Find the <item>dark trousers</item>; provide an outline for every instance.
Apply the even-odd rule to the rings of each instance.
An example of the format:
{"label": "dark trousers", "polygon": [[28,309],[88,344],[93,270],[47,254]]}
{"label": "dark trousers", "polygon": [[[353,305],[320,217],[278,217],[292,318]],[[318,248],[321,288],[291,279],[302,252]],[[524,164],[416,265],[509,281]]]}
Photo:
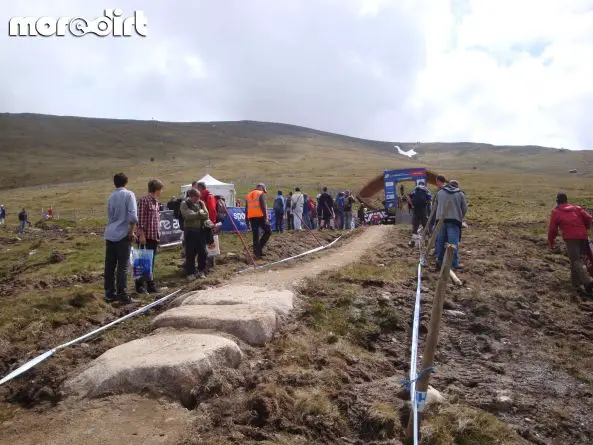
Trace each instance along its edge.
{"label": "dark trousers", "polygon": [[[146,244],[141,246],[148,250],[153,250],[152,271],[152,275],[153,279],[146,283],[150,287],[154,287],[155,283],[154,284],[154,271],[155,259],[157,255],[158,241],[154,240],[147,239]],[[145,279],[140,279],[135,281],[136,291],[140,291],[140,288],[144,286],[145,282]],[[138,247],[141,248],[140,244]]]}
{"label": "dark trousers", "polygon": [[130,259],[130,252],[131,244],[127,236],[124,239],[114,242],[107,240],[106,243],[104,281],[105,296],[108,298],[122,297],[127,295],[127,276],[128,266]]}
{"label": "dark trousers", "polygon": [[582,255],[588,247],[587,244],[589,240],[565,240],[567,249],[567,253],[571,263],[571,278],[572,284],[576,287],[580,285],[589,286],[593,282],[593,278],[589,274],[584,267],[582,259]]}
{"label": "dark trousers", "polygon": [[[252,232],[253,240],[253,244],[254,254],[257,256],[262,256],[263,250],[271,235],[271,231],[270,227],[267,222],[264,216],[260,218],[253,218],[249,220]],[[260,240],[260,229],[264,232]]]}
{"label": "dark trousers", "polygon": [[425,210],[422,211],[418,211],[413,213],[412,222],[412,235],[416,234],[417,231],[420,226],[425,227],[427,226],[428,218]]}
{"label": "dark trousers", "polygon": [[206,245],[206,235],[203,230],[199,229],[193,230],[185,230],[184,234],[185,242],[185,276],[196,275],[196,256],[198,261],[198,270],[201,274],[205,272],[208,255]]}
{"label": "dark trousers", "polygon": [[286,214],[287,218],[287,230],[294,230],[294,214],[292,213],[288,213]]}
{"label": "dark trousers", "polygon": [[282,211],[275,210],[275,231],[281,233],[284,231],[284,212]]}

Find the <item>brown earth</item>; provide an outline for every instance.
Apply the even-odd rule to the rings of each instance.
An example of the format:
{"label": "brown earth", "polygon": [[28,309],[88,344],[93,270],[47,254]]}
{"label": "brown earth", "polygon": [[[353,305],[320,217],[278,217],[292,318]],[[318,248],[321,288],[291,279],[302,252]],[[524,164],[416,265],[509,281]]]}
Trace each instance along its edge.
{"label": "brown earth", "polygon": [[[373,227],[361,236],[314,259],[283,267],[280,271],[241,275],[232,281],[274,285],[298,282],[301,299],[272,342],[264,348],[247,350],[247,358],[237,371],[219,372],[195,390],[191,414],[178,406],[156,412],[138,433],[145,440],[123,435],[117,421],[101,434],[119,434],[114,443],[126,436],[126,443],[156,443],[196,445],[275,443],[279,444],[400,444],[407,415],[407,395],[400,382],[409,372],[409,347],[417,252],[407,246],[408,228]],[[481,224],[464,231],[462,255],[465,271],[459,274],[464,286],[449,285],[437,357],[437,369],[430,382],[447,398],[444,408],[429,412],[423,424],[423,444],[535,444],[539,445],[588,444],[593,436],[593,427],[588,420],[593,414],[593,353],[591,319],[593,303],[575,294],[570,285],[568,262],[563,254],[547,251],[543,224],[496,226]],[[41,425],[49,425],[51,430],[83,431],[91,411],[100,418],[119,406],[122,423],[133,426],[142,416],[131,411],[138,404],[164,404],[147,398],[121,400],[117,397],[88,402],[75,413],[63,402],[52,408],[39,406],[32,411],[19,411],[6,425],[0,443],[40,443]],[[425,339],[437,274],[430,269],[424,272],[421,342]],[[166,438],[159,442],[147,441],[155,427]],[[301,280],[318,266],[316,280]],[[180,421],[167,427],[166,418]],[[362,256],[363,246],[370,250]]]}

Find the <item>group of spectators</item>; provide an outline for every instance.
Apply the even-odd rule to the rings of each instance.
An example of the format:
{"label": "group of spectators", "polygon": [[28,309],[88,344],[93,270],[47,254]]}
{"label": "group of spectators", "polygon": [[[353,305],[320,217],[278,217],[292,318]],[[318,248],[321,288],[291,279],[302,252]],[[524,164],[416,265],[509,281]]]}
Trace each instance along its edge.
{"label": "group of spectators", "polygon": [[285,225],[288,231],[292,230],[315,229],[349,230],[353,228],[353,206],[355,201],[350,191],[338,192],[335,198],[329,193],[327,187],[324,187],[315,199],[302,192],[298,186],[293,193],[291,190],[285,198],[283,191],[278,191],[273,206],[275,217],[275,232],[283,233]]}

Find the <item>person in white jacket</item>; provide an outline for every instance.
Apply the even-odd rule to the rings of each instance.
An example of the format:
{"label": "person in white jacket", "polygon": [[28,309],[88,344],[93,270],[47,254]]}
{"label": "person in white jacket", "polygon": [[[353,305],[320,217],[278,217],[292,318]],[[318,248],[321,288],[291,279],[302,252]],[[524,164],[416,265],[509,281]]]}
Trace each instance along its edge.
{"label": "person in white jacket", "polygon": [[294,230],[302,230],[303,218],[304,200],[304,196],[301,192],[299,187],[297,187],[294,192],[292,198],[292,206],[294,218]]}

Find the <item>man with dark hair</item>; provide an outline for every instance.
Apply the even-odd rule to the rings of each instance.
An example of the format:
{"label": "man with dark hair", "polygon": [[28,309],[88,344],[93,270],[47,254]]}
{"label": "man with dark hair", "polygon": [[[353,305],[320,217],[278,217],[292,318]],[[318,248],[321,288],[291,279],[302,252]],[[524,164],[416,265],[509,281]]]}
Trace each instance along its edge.
{"label": "man with dark hair", "polygon": [[[428,211],[432,197],[430,192],[426,186],[424,181],[420,180],[411,194],[409,198],[413,213],[412,224],[412,235],[416,235],[419,227],[426,227],[428,218]],[[412,239],[410,246],[414,246],[414,242]]]}
{"label": "man with dark hair", "polygon": [[[254,190],[249,193],[246,198],[247,203],[245,210],[247,225],[252,229],[254,256],[259,259],[263,257],[263,249],[271,235],[271,227],[268,218],[267,209],[265,199],[265,195],[267,191],[265,184],[259,183]],[[260,229],[264,232],[260,240]]]}
{"label": "man with dark hair", "polygon": [[[438,200],[438,193],[448,182],[446,178],[442,175],[437,175],[436,180],[436,184],[438,188],[437,192],[432,199],[431,209],[437,209]],[[430,230],[431,235],[436,225],[436,211],[432,216],[428,223]]]}
{"label": "man with dark hair", "polygon": [[444,256],[446,243],[455,245],[455,249],[453,258],[452,269],[458,271],[462,270],[462,266],[459,263],[459,246],[463,222],[468,209],[467,202],[464,192],[458,187],[447,183],[438,193],[437,198],[436,221],[443,219],[443,223],[436,242],[437,262],[437,269],[441,268],[442,263]]}
{"label": "man with dark hair", "polygon": [[[190,189],[188,192],[188,197],[181,205],[180,210],[183,216],[185,223],[184,229],[185,249],[185,266],[184,266],[186,278],[191,281],[197,278],[204,278],[206,269],[206,265],[208,256],[206,247],[207,243],[207,232],[208,226],[212,226],[205,203],[200,198],[200,192],[196,189]],[[196,255],[198,259],[198,267],[196,276]]]}
{"label": "man with dark hair", "polygon": [[147,292],[151,294],[155,294],[159,292],[154,280],[154,267],[155,259],[160,238],[160,204],[158,200],[164,187],[161,181],[154,179],[149,181],[148,186],[148,194],[138,200],[138,235],[139,247],[148,249],[153,251],[152,276],[149,280],[140,279],[135,281],[136,293],[141,294]]}
{"label": "man with dark hair", "polygon": [[134,231],[138,222],[136,198],[133,192],[126,189],[128,178],[124,173],[119,173],[114,176],[114,184],[116,189],[110,196],[108,202],[108,222],[103,236],[106,242],[104,279],[105,301],[110,302],[118,300],[123,303],[133,302],[127,292],[127,273],[130,254],[131,243],[134,237]]}
{"label": "man with dark hair", "polygon": [[554,248],[556,238],[560,229],[567,248],[567,253],[571,263],[571,280],[574,287],[578,290],[583,284],[585,292],[588,297],[593,297],[593,279],[589,273],[584,270],[582,259],[583,254],[591,258],[591,250],[588,238],[588,230],[590,229],[593,219],[592,215],[579,206],[568,203],[568,199],[565,193],[561,192],[557,194],[557,205],[553,210],[550,219],[548,233],[548,242],[550,248]]}

